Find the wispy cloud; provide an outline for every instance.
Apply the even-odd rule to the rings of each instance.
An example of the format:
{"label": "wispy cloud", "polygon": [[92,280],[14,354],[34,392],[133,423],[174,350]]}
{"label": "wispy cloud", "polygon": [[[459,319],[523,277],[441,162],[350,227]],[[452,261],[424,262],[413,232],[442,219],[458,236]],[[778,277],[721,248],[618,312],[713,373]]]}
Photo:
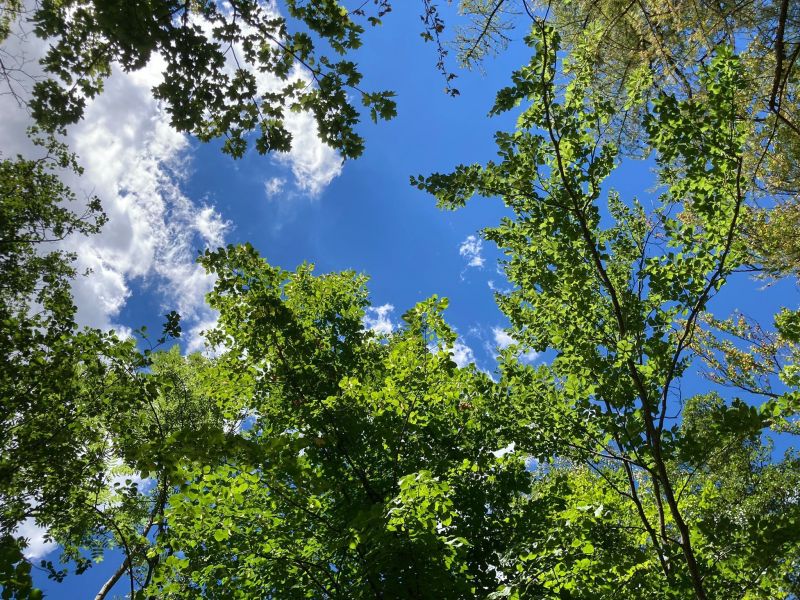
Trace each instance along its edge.
{"label": "wispy cloud", "polygon": [[47,530],[36,525],[32,518],[26,518],[14,532],[14,536],[26,538],[28,544],[24,552],[24,556],[30,560],[42,558],[57,548],[57,544],[47,538]]}
{"label": "wispy cloud", "polygon": [[512,287],[501,287],[496,284],[495,281],[491,279],[487,281],[487,285],[492,292],[503,294],[507,294],[512,291]]}
{"label": "wispy cloud", "polygon": [[[518,343],[505,329],[498,327],[493,327],[492,331],[495,347],[498,350],[503,350],[513,345]],[[531,363],[535,362],[540,355],[538,352],[531,350],[526,352],[522,352],[517,356],[522,362]]]}
{"label": "wispy cloud", "polygon": [[485,260],[482,255],[482,240],[474,235],[470,235],[462,242],[459,248],[459,254],[467,260],[467,266],[481,268],[485,265]]}
{"label": "wispy cloud", "polygon": [[395,307],[389,303],[376,307],[367,307],[364,319],[364,324],[365,328],[374,331],[379,334],[389,334],[394,330],[395,325],[391,320],[390,316]]}
{"label": "wispy cloud", "polygon": [[472,363],[476,362],[475,354],[471,347],[470,347],[459,338],[455,342],[451,350],[451,357],[458,367],[462,368]]}
{"label": "wispy cloud", "polygon": [[230,221],[224,220],[221,215],[214,207],[206,205],[196,214],[194,226],[197,231],[201,236],[208,247],[212,248],[224,245],[225,234],[231,226]]}
{"label": "wispy cloud", "polygon": [[265,194],[268,199],[272,199],[274,198],[283,191],[286,184],[286,179],[281,177],[272,177],[265,180],[264,185]]}
{"label": "wispy cloud", "polygon": [[[73,292],[81,324],[104,328],[112,328],[120,311],[130,299],[132,281],[139,280],[155,283],[163,307],[180,311],[188,325],[211,317],[203,298],[214,282],[195,262],[197,250],[222,245],[229,225],[214,206],[196,204],[182,192],[190,161],[188,139],[169,126],[169,117],[152,97],[151,87],[160,77],[164,66],[153,61],[142,70],[132,73],[114,72],[105,84],[103,94],[87,104],[84,120],[70,129],[66,140],[86,171],[80,177],[69,171],[61,175],[80,197],[98,196],[109,219],[99,236],[67,238],[62,246],[78,255],[76,266],[79,272],[88,270],[90,275],[74,279]],[[0,122],[0,134],[6,155],[21,154],[33,157],[41,156],[42,150],[32,146],[24,132],[30,122],[27,112],[6,95],[0,95],[0,110],[10,117]],[[24,51],[31,56],[43,54],[45,43],[30,36]],[[80,213],[80,205],[72,209]]]}

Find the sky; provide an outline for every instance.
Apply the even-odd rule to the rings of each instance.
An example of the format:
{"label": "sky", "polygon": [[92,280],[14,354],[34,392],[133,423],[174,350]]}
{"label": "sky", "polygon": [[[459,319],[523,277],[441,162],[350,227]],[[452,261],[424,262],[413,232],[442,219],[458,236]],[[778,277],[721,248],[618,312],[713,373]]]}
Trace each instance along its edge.
{"label": "sky", "polygon": [[[319,273],[350,269],[370,275],[372,307],[366,325],[386,332],[399,325],[401,313],[434,293],[451,299],[446,316],[460,335],[453,356],[459,364],[474,363],[492,372],[497,348],[511,344],[506,321],[494,304],[493,291],[507,285],[497,266],[499,251],[480,237],[480,228],[495,225],[506,212],[498,199],[477,199],[455,213],[437,209],[433,198],[409,185],[409,176],[449,171],[458,163],[484,162],[495,156],[493,132],[513,127],[513,115],[486,119],[496,91],[508,84],[510,72],[528,60],[530,51],[518,39],[499,57],[486,62],[484,72],[458,71],[458,98],[446,96],[433,45],[422,43],[418,3],[397,2],[381,27],[368,31],[355,59],[364,76],[363,87],[376,90],[393,89],[397,94],[399,116],[387,123],[364,122],[359,129],[367,144],[362,158],[346,162],[317,139],[314,124],[309,115],[293,115],[289,124],[295,144],[291,154],[264,157],[251,152],[238,161],[222,154],[217,143],[203,144],[170,128],[167,116],[149,92],[161,69],[156,62],[135,73],[114,72],[101,96],[89,104],[84,121],[69,130],[68,141],[86,169],[83,178],[67,177],[79,197],[99,196],[110,219],[100,235],[66,242],[77,253],[79,271],[92,269],[73,286],[81,324],[128,331],[144,326],[159,332],[163,314],[176,309],[183,317],[185,350],[203,350],[201,331],[214,323],[214,315],[202,301],[214,282],[193,261],[206,247],[249,242],[271,263],[289,270],[304,262],[314,263]],[[797,307],[796,286],[788,282],[768,288],[739,275],[714,305],[722,316],[738,309],[769,323],[770,312],[777,303]],[[34,152],[24,136],[28,115],[8,96],[0,96],[0,147],[5,155]],[[93,595],[121,559],[113,552],[104,564],[59,585],[38,578],[50,598],[80,598]],[[645,197],[653,178],[647,163],[625,163],[611,182],[626,197]],[[42,540],[42,533],[26,523],[23,533],[31,538],[31,555],[56,560],[58,552]],[[11,51],[23,50],[32,61],[43,46],[31,36],[26,40],[10,39]],[[534,363],[547,359],[530,352],[524,359]]]}

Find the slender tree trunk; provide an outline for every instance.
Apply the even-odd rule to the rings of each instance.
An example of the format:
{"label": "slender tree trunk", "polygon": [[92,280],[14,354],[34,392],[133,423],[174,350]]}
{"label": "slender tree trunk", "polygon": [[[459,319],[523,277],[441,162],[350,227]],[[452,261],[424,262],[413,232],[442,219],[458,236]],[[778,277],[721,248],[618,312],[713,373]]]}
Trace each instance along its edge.
{"label": "slender tree trunk", "polygon": [[95,597],[95,600],[104,600],[106,596],[111,590],[113,587],[125,573],[129,569],[130,562],[128,558],[126,558],[116,571],[112,575],[103,585]]}

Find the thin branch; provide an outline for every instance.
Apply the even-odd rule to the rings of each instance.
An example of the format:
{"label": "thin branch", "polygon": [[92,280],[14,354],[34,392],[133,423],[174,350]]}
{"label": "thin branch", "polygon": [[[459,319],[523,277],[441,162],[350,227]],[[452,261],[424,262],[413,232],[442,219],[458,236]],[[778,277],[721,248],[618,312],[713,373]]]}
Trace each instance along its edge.
{"label": "thin branch", "polygon": [[507,0],[498,0],[486,19],[483,29],[465,55],[463,60],[466,64],[472,57],[477,48],[490,29],[493,20],[499,10],[505,2]]}

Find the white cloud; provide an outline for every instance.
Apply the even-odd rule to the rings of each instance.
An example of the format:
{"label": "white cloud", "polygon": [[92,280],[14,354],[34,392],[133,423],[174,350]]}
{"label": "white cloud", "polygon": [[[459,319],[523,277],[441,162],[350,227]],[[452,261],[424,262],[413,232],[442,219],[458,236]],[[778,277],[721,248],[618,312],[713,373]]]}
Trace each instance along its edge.
{"label": "white cloud", "polygon": [[[283,117],[284,125],[292,137],[291,150],[285,153],[277,153],[272,157],[278,165],[285,166],[292,173],[294,188],[302,194],[313,198],[318,197],[333,180],[341,174],[343,161],[337,152],[320,139],[316,120],[310,112],[286,110]],[[304,88],[315,85],[311,75],[305,68],[295,64],[286,79],[279,78],[270,73],[250,69],[256,81],[257,95],[262,97],[267,94],[281,92],[286,86],[299,81]],[[231,74],[240,67],[249,68],[243,61],[237,62],[237,57],[246,56],[241,44],[235,43],[232,47],[234,52],[228,54],[226,67]],[[281,14],[274,2],[260,4],[266,17],[277,17]],[[212,27],[206,22],[195,20],[197,24],[209,34]],[[250,33],[253,29],[240,22],[243,32]]]}
{"label": "white cloud", "polygon": [[390,315],[394,309],[393,305],[387,303],[381,306],[375,307],[367,307],[364,319],[364,327],[379,334],[390,334],[396,326],[391,320]]}
{"label": "white cloud", "polygon": [[473,267],[482,268],[485,262],[485,260],[482,255],[482,240],[474,235],[470,235],[462,242],[459,248],[459,254],[467,260],[467,267]]}
{"label": "white cloud", "polygon": [[32,518],[26,518],[19,526],[14,533],[16,536],[20,536],[26,538],[28,542],[28,546],[24,551],[24,555],[27,559],[32,560],[42,558],[57,548],[57,544],[50,540],[46,539],[47,530],[36,525]]}
{"label": "white cloud", "polygon": [[[499,327],[494,327],[492,330],[495,346],[498,350],[504,350],[510,346],[518,343],[507,331]],[[540,354],[532,349],[526,352],[520,352],[518,355],[519,360],[523,362],[532,363],[538,358]]]}
{"label": "white cloud", "polygon": [[[153,281],[161,294],[160,300],[165,309],[178,309],[188,324],[208,318],[210,310],[204,306],[204,297],[214,281],[195,263],[197,251],[204,247],[222,245],[228,224],[212,206],[199,206],[184,195],[180,187],[186,176],[185,167],[190,158],[188,139],[171,128],[168,116],[152,97],[150,86],[161,77],[162,65],[154,61],[141,70],[130,74],[115,71],[105,84],[104,91],[97,99],[88,102],[84,120],[70,129],[66,140],[85,169],[83,177],[67,171],[61,175],[79,198],[98,196],[109,219],[99,236],[68,238],[62,245],[77,254],[77,271],[91,270],[89,276],[76,278],[73,287],[79,323],[109,329],[131,295],[131,284],[134,280]],[[5,117],[0,124],[0,137],[6,157],[18,153],[34,157],[41,156],[42,150],[32,146],[24,133],[30,118],[8,95],[0,95],[0,110]],[[41,55],[45,47],[43,42],[31,36],[21,50],[30,56]]]}
{"label": "white cloud", "polygon": [[[106,84],[104,93],[87,107],[85,120],[70,131],[69,140],[86,169],[84,177],[72,186],[89,186],[100,198],[110,219],[100,235],[87,238],[75,238],[68,243],[78,256],[78,267],[90,267],[94,274],[76,282],[75,293],[81,322],[92,325],[108,326],[130,296],[129,284],[138,278],[157,281],[164,309],[177,309],[188,324],[208,317],[209,310],[203,301],[214,282],[195,261],[198,249],[223,245],[228,224],[212,206],[197,206],[179,188],[185,176],[183,169],[188,158],[188,140],[169,126],[168,117],[151,97],[149,83],[161,67],[153,63],[133,75],[115,72]],[[99,308],[95,303],[95,297],[105,300]]]}
{"label": "white cloud", "polygon": [[218,313],[209,311],[211,313],[203,320],[198,320],[190,327],[187,337],[186,352],[189,354],[197,352],[203,352],[209,356],[214,356],[224,351],[224,348],[211,348],[206,343],[204,333],[216,327],[218,323]]}
{"label": "white cloud", "polygon": [[224,238],[225,234],[230,227],[231,223],[222,219],[221,215],[212,207],[207,205],[195,215],[195,228],[202,237],[208,247],[213,248],[224,245]]}
{"label": "white cloud", "polygon": [[[287,112],[285,116],[285,127],[292,135],[292,149],[287,153],[282,153],[277,155],[278,162],[289,166],[294,177],[294,183],[298,189],[311,197],[318,197],[321,193],[335,178],[341,174],[343,162],[337,153],[319,139],[317,126],[314,117],[306,112]],[[310,76],[295,69],[293,74],[295,78],[310,84]]]}
{"label": "white cloud", "polygon": [[286,179],[281,177],[272,177],[264,181],[265,193],[268,199],[271,199],[282,192],[286,184]]}
{"label": "white cloud", "polygon": [[515,341],[513,337],[503,329],[498,327],[492,328],[493,335],[497,348],[502,350],[515,343]]}
{"label": "white cloud", "polygon": [[519,359],[523,362],[532,363],[536,361],[539,357],[540,353],[533,350],[530,350],[526,352],[519,355]]}
{"label": "white cloud", "polygon": [[[80,178],[68,172],[64,178],[80,197],[99,196],[109,219],[100,235],[66,240],[65,247],[78,255],[77,270],[91,270],[90,276],[77,278],[73,288],[80,323],[105,328],[113,327],[116,316],[131,298],[131,283],[136,280],[156,284],[164,310],[177,309],[182,314],[190,348],[197,348],[203,343],[195,336],[216,318],[204,304],[204,297],[214,281],[194,262],[199,249],[223,245],[229,224],[213,206],[195,204],[180,188],[187,175],[186,166],[190,161],[188,138],[171,128],[167,112],[152,98],[151,88],[162,79],[163,65],[157,56],[145,68],[128,74],[115,70],[98,98],[87,102],[84,121],[70,128],[66,142],[77,153],[86,173]],[[273,158],[293,173],[295,189],[309,196],[318,196],[341,171],[342,162],[337,153],[319,140],[315,121],[308,113],[286,112],[286,127],[293,136],[293,151]],[[24,133],[31,120],[10,94],[0,94],[0,137],[4,156],[20,153],[34,157],[42,156],[41,149],[34,148]],[[42,75],[37,61],[48,45],[34,36],[11,36],[3,46],[11,55],[26,56],[29,74],[34,78]],[[266,73],[257,73],[259,92],[274,91],[288,84]],[[286,178],[279,177],[264,186],[267,192],[286,186]],[[309,82],[309,76],[295,68],[291,78]],[[266,4],[266,11],[277,11],[274,4]],[[14,91],[24,94],[31,92],[20,87]]]}
{"label": "white cloud", "polygon": [[[449,350],[449,354],[451,358],[460,369],[472,363],[476,363],[476,358],[474,352],[471,347],[466,344],[461,337],[458,337],[451,348]],[[442,349],[440,345],[432,342],[428,344],[428,349],[431,353],[436,354]]]}
{"label": "white cloud", "polygon": [[516,444],[515,442],[512,442],[505,447],[492,452],[493,455],[498,458],[510,453],[514,453]]}
{"label": "white cloud", "polygon": [[451,357],[458,367],[462,368],[471,363],[475,363],[476,361],[473,350],[458,338],[451,349]]}

